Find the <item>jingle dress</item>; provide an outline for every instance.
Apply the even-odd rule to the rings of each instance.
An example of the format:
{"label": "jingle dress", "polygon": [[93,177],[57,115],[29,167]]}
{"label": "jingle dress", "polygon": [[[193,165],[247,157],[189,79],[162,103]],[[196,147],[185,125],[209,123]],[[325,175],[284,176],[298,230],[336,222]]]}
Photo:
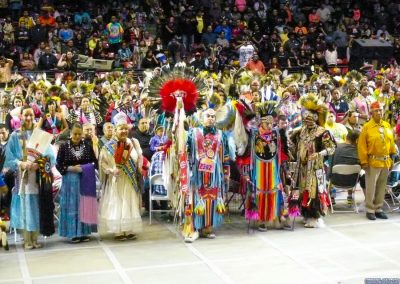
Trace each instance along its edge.
{"label": "jingle dress", "polygon": [[[111,233],[118,234],[126,232],[137,232],[141,230],[142,221],[140,211],[141,207],[140,200],[141,193],[138,181],[140,176],[140,172],[142,161],[142,152],[138,140],[134,139],[127,139],[126,147],[130,149],[129,160],[124,160],[122,164],[117,163],[115,157],[122,142],[112,139],[101,150],[99,159],[100,175],[101,184],[104,186],[102,196],[99,207],[99,229],[100,233]],[[118,178],[108,174],[108,170],[112,170],[117,168],[121,169]]]}
{"label": "jingle dress", "polygon": [[[60,210],[59,233],[61,237],[73,238],[86,236],[91,233],[91,224],[82,222],[80,205],[81,185],[82,187],[81,177],[83,173],[72,172],[67,170],[69,166],[93,164],[97,165],[97,161],[90,141],[86,140],[81,140],[78,145],[74,145],[70,139],[61,145],[57,157],[57,162],[56,167],[62,176],[62,182],[60,196]],[[95,181],[94,171],[92,171],[93,177],[87,177]]]}

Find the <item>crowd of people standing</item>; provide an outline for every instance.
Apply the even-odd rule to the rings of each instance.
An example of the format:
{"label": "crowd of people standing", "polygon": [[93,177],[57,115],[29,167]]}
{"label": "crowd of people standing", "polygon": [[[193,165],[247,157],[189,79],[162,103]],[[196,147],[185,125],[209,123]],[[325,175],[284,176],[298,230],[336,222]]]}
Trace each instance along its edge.
{"label": "crowd of people standing", "polygon": [[[380,22],[386,7],[367,1],[379,13],[372,15],[352,2],[333,9],[329,1],[324,1],[318,9],[311,9],[305,19],[306,6],[295,1],[285,3],[236,1],[232,3],[180,3],[176,6],[162,1],[144,1],[143,5],[118,8],[99,6],[110,15],[110,23],[81,10],[73,15],[75,31],[70,28],[69,10],[62,11],[51,5],[45,6],[39,19],[32,19],[32,29],[37,22],[46,28],[46,36],[62,39],[67,50],[56,65],[70,71],[68,60],[93,48],[93,58],[101,41],[101,56],[118,55],[112,59],[130,67],[147,68],[143,79],[133,73],[117,71],[101,74],[87,81],[67,76],[51,82],[44,76],[34,78],[10,73],[17,61],[9,55],[1,60],[2,68],[7,69],[0,98],[0,137],[4,163],[2,173],[9,190],[2,198],[3,216],[10,216],[10,226],[24,233],[24,249],[39,248],[38,235],[54,235],[56,215],[58,234],[74,243],[90,241],[90,233],[96,230],[101,234],[113,234],[117,241],[133,240],[141,229],[143,208],[149,206],[149,183],[154,175],[161,174],[163,183],[153,187],[151,194],[168,195],[169,202],[154,203],[155,207],[175,210],[185,242],[194,242],[198,237],[215,238],[215,230],[223,221],[232,184],[244,200],[244,219],[254,222],[259,231],[287,226],[290,219],[302,215],[306,228],[317,228],[334,202],[334,194],[328,189],[329,169],[337,160],[360,164],[365,172],[365,189],[366,217],[370,220],[389,218],[382,210],[388,176],[397,158],[400,133],[400,73],[395,55],[390,62],[381,62],[382,68],[369,65],[362,69],[332,74],[330,67],[343,59],[349,61],[348,44],[357,36],[390,39],[390,32],[396,31],[396,17]],[[54,46],[41,40],[37,59],[45,71],[55,66]],[[87,32],[91,35],[83,52],[75,50],[74,41]],[[153,40],[148,29],[153,20],[159,37]],[[380,28],[363,34],[360,30],[368,24]],[[143,58],[135,56],[137,45],[145,50]],[[18,46],[14,51],[22,49],[29,54],[29,46]],[[60,213],[55,210],[54,201],[60,204]],[[285,69],[302,66],[288,74]],[[349,193],[348,203],[356,202]],[[337,30],[331,30],[337,17]],[[93,41],[100,33],[103,38]],[[344,9],[352,7],[350,14]]]}

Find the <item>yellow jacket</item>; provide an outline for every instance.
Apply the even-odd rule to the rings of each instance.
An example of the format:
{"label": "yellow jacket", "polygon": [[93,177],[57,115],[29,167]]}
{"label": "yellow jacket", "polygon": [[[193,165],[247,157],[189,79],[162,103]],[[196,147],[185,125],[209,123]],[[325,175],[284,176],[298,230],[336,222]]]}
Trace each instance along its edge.
{"label": "yellow jacket", "polygon": [[[391,168],[393,161],[389,158],[385,159],[387,160],[378,159],[384,157],[387,157],[392,154],[396,154],[393,131],[389,123],[382,120],[378,125],[373,119],[370,119],[363,127],[360,135],[358,141],[358,156],[360,160],[361,166],[369,166],[379,168]],[[380,129],[383,129],[383,136],[380,132]],[[377,159],[372,156],[378,157]]]}

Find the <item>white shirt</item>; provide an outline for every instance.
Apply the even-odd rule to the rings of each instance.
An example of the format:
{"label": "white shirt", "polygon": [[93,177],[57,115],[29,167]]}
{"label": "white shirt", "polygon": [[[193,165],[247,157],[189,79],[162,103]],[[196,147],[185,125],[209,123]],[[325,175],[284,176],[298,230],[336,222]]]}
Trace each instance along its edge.
{"label": "white shirt", "polygon": [[246,66],[246,65],[253,55],[255,50],[253,46],[254,45],[248,44],[250,45],[244,45],[239,48],[239,58],[240,66],[242,67]]}
{"label": "white shirt", "polygon": [[337,63],[338,56],[337,53],[336,49],[333,51],[326,50],[325,53],[325,58],[327,65],[336,65]]}

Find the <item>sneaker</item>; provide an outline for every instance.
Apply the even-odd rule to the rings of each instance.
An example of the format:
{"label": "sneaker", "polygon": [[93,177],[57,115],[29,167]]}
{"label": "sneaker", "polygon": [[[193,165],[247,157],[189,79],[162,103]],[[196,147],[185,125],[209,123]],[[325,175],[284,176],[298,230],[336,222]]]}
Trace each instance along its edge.
{"label": "sneaker", "polygon": [[206,238],[211,239],[215,239],[216,237],[217,236],[213,233],[210,233],[206,235]]}
{"label": "sneaker", "polygon": [[191,236],[185,237],[184,242],[187,243],[192,243],[199,238],[199,234],[198,231],[195,231]]}
{"label": "sneaker", "polygon": [[267,232],[267,226],[266,228],[265,224],[260,224],[262,225],[259,225],[257,229],[259,230],[257,231],[263,232]]}
{"label": "sneaker", "polygon": [[388,219],[388,216],[383,212],[376,212],[375,215],[376,218],[383,219]]}
{"label": "sneaker", "polygon": [[367,219],[372,220],[376,220],[376,217],[374,213],[366,213],[366,215]]}

